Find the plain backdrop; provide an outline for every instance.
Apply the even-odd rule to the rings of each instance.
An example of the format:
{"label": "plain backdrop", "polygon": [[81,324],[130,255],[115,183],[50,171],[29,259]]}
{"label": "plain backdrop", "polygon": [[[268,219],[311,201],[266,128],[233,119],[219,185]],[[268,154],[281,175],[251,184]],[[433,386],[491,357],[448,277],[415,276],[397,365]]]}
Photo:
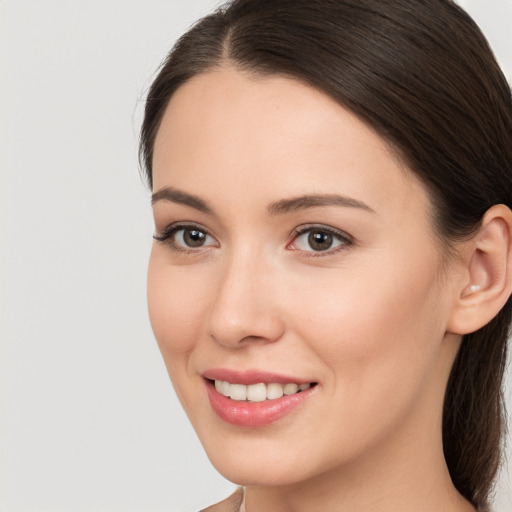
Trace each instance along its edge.
{"label": "plain backdrop", "polygon": [[[174,41],[190,24],[219,3],[211,0],[73,0],[0,0],[1,243],[1,435],[0,512],[132,512],[184,512],[197,510],[228,495],[234,487],[211,467],[175,397],[148,324],[145,299],[145,274],[152,233],[149,194],[138,176],[137,143],[144,94],[159,63]],[[490,40],[508,77],[512,78],[512,0],[469,0],[461,2],[475,17]],[[510,476],[505,469],[498,484],[496,512],[512,511]]]}

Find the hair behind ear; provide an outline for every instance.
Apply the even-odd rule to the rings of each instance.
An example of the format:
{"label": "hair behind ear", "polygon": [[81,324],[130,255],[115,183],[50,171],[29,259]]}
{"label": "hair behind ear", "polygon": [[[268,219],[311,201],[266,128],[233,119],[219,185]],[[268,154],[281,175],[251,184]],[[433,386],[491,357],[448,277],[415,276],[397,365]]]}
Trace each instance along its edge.
{"label": "hair behind ear", "polygon": [[[459,352],[455,360],[448,382],[443,414],[443,448],[452,479],[456,488],[474,504],[482,504],[486,502],[488,491],[491,487],[501,462],[501,441],[505,425],[505,404],[502,392],[502,383],[506,367],[507,349],[507,341],[509,337],[509,320],[512,314],[512,299],[509,299],[503,309],[486,325],[478,331],[464,336]],[[489,373],[488,368],[493,368],[493,375]]]}

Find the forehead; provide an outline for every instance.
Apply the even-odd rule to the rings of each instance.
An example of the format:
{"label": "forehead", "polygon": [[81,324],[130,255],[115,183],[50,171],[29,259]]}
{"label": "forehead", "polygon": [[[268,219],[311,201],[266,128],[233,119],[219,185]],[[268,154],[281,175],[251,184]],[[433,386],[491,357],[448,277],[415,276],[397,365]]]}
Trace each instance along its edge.
{"label": "forehead", "polygon": [[409,202],[413,194],[416,208],[429,207],[424,188],[414,174],[404,167],[384,139],[356,116],[321,91],[290,78],[275,75],[264,77],[249,75],[230,68],[217,68],[212,71],[195,77],[179,88],[170,100],[156,138],[153,165],[154,190],[167,186],[194,190],[201,194],[222,196],[222,186],[239,191],[238,197],[262,194],[273,200],[292,195],[333,192],[349,195],[364,194],[377,208],[391,196],[396,203]]}

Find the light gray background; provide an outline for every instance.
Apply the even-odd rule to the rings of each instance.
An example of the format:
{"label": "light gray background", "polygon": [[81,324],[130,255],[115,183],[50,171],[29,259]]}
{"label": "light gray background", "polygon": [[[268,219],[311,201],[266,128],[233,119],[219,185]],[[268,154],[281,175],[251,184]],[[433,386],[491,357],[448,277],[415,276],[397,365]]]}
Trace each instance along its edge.
{"label": "light gray background", "polygon": [[[0,512],[152,511],[189,512],[227,496],[233,487],[213,470],[176,400],[150,329],[145,304],[145,273],[152,232],[149,195],[139,179],[137,164],[137,133],[141,119],[142,97],[154,70],[175,39],[190,23],[219,3],[212,0],[87,0],[4,0],[0,2],[1,122],[1,321],[1,435]],[[507,74],[512,79],[512,0],[461,0],[486,32]],[[495,509],[499,512],[512,511],[509,475],[501,475]]]}

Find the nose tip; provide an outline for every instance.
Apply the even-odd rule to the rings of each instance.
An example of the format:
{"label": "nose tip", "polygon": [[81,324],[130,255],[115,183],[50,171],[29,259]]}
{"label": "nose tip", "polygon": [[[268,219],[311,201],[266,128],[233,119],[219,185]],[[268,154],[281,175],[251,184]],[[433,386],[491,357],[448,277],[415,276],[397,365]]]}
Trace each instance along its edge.
{"label": "nose tip", "polygon": [[248,343],[271,343],[280,339],[284,331],[284,323],[277,304],[276,289],[268,273],[266,279],[260,276],[253,267],[253,272],[232,271],[227,274],[219,285],[218,292],[212,307],[209,319],[209,335],[218,344],[228,348],[238,348],[244,346]]}
{"label": "nose tip", "polygon": [[211,323],[210,336],[216,343],[227,348],[236,348],[241,347],[249,343],[269,343],[277,341],[282,335],[283,329],[278,321],[263,314],[258,315],[258,319],[253,313],[246,312],[244,318],[236,318],[231,317],[217,318]]}

